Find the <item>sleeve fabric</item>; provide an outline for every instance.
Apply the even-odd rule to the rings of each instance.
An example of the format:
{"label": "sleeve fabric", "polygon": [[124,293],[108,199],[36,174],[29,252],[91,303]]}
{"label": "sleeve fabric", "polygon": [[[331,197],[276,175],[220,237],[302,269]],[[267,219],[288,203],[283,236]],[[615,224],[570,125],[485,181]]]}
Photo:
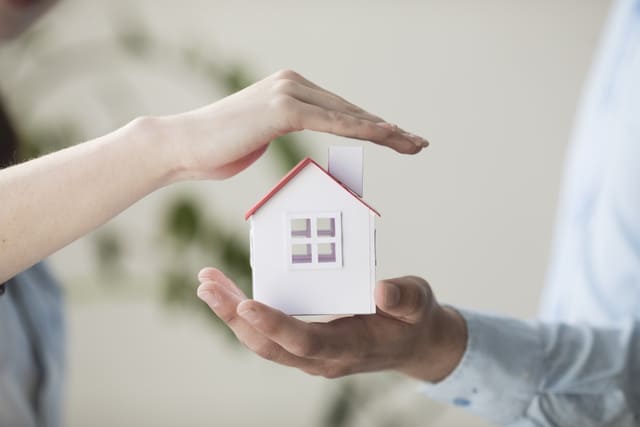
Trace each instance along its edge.
{"label": "sleeve fabric", "polygon": [[464,356],[456,369],[443,381],[425,386],[425,393],[435,400],[463,407],[480,416],[499,425],[516,427],[527,426],[637,426],[640,420],[637,415],[640,411],[640,346],[639,325],[633,322],[614,328],[528,322],[463,310],[459,310],[467,322],[469,340]]}

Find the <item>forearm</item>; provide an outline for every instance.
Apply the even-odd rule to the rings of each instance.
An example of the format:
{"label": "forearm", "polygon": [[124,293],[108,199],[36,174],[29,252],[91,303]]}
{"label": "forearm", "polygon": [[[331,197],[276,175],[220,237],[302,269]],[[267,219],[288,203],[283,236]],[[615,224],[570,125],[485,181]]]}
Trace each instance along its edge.
{"label": "forearm", "polygon": [[175,157],[163,135],[161,127],[157,126],[159,119],[137,119],[123,128],[102,137],[0,171],[0,282],[8,279],[61,248],[104,223],[141,198],[175,179],[179,171],[174,161]]}

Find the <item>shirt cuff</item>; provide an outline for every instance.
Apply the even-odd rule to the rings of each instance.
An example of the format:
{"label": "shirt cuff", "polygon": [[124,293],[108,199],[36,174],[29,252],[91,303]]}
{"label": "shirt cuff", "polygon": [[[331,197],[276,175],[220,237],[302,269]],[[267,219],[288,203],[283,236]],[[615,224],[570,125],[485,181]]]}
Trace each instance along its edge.
{"label": "shirt cuff", "polygon": [[465,310],[456,309],[466,321],[468,334],[467,348],[458,366],[448,377],[437,383],[426,383],[423,391],[434,400],[462,407],[484,418],[501,425],[513,424],[522,418],[535,396],[543,374],[543,349],[541,333],[532,323]]}

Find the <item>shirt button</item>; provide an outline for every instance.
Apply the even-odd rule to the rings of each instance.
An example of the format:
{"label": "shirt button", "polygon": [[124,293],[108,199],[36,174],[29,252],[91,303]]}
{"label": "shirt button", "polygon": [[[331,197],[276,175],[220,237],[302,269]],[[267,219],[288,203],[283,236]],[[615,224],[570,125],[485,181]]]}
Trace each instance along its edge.
{"label": "shirt button", "polygon": [[453,400],[453,404],[460,407],[466,407],[470,405],[471,403],[472,402],[468,399],[462,397],[458,397]]}

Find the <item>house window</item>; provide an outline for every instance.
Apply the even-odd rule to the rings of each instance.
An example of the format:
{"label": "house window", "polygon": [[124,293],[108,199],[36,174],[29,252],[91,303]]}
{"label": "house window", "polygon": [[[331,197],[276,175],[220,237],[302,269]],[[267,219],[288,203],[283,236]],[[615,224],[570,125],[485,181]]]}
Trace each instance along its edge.
{"label": "house window", "polygon": [[336,244],[332,242],[333,243],[318,243],[318,263],[331,263],[336,262]]}
{"label": "house window", "polygon": [[317,220],[317,232],[318,236],[324,236],[335,237],[335,217],[318,217]]}
{"label": "house window", "polygon": [[291,245],[292,263],[295,264],[307,264],[312,262],[312,257],[311,244],[295,244],[295,243]]}
{"label": "house window", "polygon": [[288,238],[288,263],[293,269],[308,268],[338,268],[342,266],[342,254],[341,217],[339,212],[331,213],[297,214],[287,216]]}
{"label": "house window", "polygon": [[307,218],[292,218],[291,221],[291,237],[304,237],[311,238],[311,219]]}

